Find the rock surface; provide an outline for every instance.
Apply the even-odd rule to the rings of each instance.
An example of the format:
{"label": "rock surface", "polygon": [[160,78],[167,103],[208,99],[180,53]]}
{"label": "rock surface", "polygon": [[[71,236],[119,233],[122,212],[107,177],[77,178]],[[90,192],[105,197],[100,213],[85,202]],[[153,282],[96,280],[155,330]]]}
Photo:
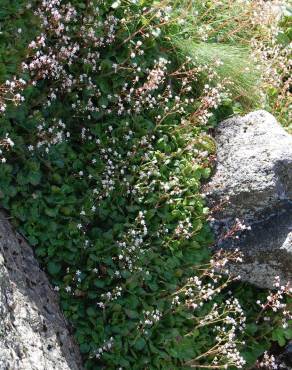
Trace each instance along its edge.
{"label": "rock surface", "polygon": [[59,309],[56,294],[51,288],[44,272],[40,269],[31,249],[22,237],[14,232],[4,215],[0,212],[0,370],[78,370],[82,369],[80,356],[76,345],[70,335],[66,322]]}
{"label": "rock surface", "polygon": [[[240,247],[246,257],[244,263],[233,268],[245,280],[262,287],[273,287],[274,276],[280,276],[282,282],[292,281],[292,137],[280,125],[271,114],[264,111],[255,111],[243,117],[236,117],[225,120],[219,126],[215,133],[215,139],[217,143],[217,167],[214,175],[206,190],[208,194],[211,207],[215,205],[217,210],[213,224],[216,233],[218,237],[218,247],[233,248]],[[250,225],[251,231],[237,226],[241,224]],[[232,229],[237,230],[238,239],[230,232]],[[227,233],[231,234],[231,237],[226,237]]]}

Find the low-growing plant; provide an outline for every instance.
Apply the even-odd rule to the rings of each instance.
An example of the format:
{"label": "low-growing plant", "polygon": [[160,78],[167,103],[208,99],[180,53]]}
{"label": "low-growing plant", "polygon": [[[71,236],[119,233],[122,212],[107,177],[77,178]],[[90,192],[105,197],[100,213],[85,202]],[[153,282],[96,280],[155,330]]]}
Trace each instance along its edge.
{"label": "low-growing plant", "polygon": [[[9,211],[13,223],[29,241],[59,294],[61,307],[72,325],[87,369],[122,369],[242,368],[250,365],[267,349],[272,338],[271,323],[275,324],[281,338],[291,338],[291,328],[283,327],[282,316],[269,312],[270,322],[262,321],[256,299],[263,300],[266,293],[239,286],[234,279],[216,271],[231,258],[240,259],[239,255],[218,255],[211,258],[212,235],[207,222],[208,211],[200,185],[210,177],[216,144],[208,133],[215,123],[238,108],[233,102],[239,102],[242,111],[247,101],[244,90],[254,91],[259,77],[235,68],[234,61],[240,62],[240,56],[248,59],[246,45],[234,46],[230,40],[234,30],[222,19],[224,45],[207,43],[210,36],[187,47],[186,41],[192,27],[201,34],[209,15],[214,13],[218,2],[130,0],[77,1],[43,0],[39,3],[18,3],[18,13],[11,7],[11,17],[22,14],[32,19],[38,30],[37,35],[21,53],[21,64],[17,59],[10,78],[3,72],[0,91],[2,163],[0,167],[1,205]],[[202,13],[199,27],[192,22],[197,11]],[[233,12],[238,8],[240,1],[228,5]]]}

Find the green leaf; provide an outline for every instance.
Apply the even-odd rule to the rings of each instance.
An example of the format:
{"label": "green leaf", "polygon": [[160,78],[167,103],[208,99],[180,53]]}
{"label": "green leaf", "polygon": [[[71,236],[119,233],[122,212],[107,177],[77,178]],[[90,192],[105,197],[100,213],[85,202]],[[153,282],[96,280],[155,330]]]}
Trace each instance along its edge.
{"label": "green leaf", "polygon": [[53,275],[57,275],[61,270],[61,264],[56,262],[49,262],[47,266],[49,273]]}
{"label": "green leaf", "polygon": [[86,311],[87,315],[92,317],[96,315],[96,310],[92,307],[88,307]]}
{"label": "green leaf", "polygon": [[125,309],[126,315],[131,319],[135,319],[139,318],[139,315],[136,311],[128,309]]}
{"label": "green leaf", "polygon": [[97,281],[97,278],[94,282],[94,285],[99,288],[103,288],[105,285],[105,281],[98,279]]}
{"label": "green leaf", "polygon": [[50,217],[56,217],[57,213],[58,215],[58,210],[57,208],[51,209],[53,208],[46,208],[45,210],[45,214]]}
{"label": "green leaf", "polygon": [[140,351],[141,350],[145,347],[146,343],[146,341],[142,338],[138,338],[134,344],[134,348],[135,348]]}

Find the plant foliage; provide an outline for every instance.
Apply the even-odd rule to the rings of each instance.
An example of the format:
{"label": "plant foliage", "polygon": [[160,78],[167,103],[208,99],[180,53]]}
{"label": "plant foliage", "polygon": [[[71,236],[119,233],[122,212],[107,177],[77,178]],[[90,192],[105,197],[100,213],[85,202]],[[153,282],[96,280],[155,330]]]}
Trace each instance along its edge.
{"label": "plant foliage", "polygon": [[[0,51],[3,66],[0,70],[2,111],[0,134],[2,144],[0,174],[1,204],[11,215],[13,223],[35,249],[36,254],[59,294],[61,307],[72,325],[87,369],[179,369],[211,365],[232,368],[254,363],[257,357],[267,348],[272,337],[282,344],[291,336],[291,329],[281,329],[279,316],[269,315],[277,325],[277,335],[264,321],[260,326],[254,323],[259,307],[249,302],[266,294],[234,283],[233,290],[236,301],[231,300],[226,278],[213,276],[209,247],[213,239],[207,222],[208,210],[204,197],[200,193],[201,184],[210,177],[215,146],[208,132],[220,120],[252,103],[245,90],[254,91],[258,85],[258,74],[243,71],[248,52],[245,43],[235,46],[239,34],[231,40],[232,29],[222,31],[223,44],[197,38],[194,43],[188,44],[189,30],[205,27],[207,14],[213,14],[213,2],[167,1],[49,1],[33,4],[23,1],[0,3],[0,17],[3,31],[0,36],[5,41]],[[207,351],[216,345],[221,334],[214,336],[213,310],[235,314],[236,326],[223,315],[222,324],[231,336],[221,340],[229,345],[227,353]],[[190,307],[193,293],[184,293],[195,275],[203,285],[197,293],[198,307]],[[196,25],[184,15],[192,10],[200,13],[200,26]],[[247,319],[243,319],[241,305],[246,311]]]}

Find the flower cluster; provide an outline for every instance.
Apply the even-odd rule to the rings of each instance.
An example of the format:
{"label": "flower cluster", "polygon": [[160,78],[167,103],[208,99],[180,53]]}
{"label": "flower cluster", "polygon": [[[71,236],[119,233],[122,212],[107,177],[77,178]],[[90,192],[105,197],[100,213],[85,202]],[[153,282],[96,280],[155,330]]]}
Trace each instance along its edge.
{"label": "flower cluster", "polygon": [[141,319],[139,326],[140,325],[141,330],[147,334],[147,330],[160,320],[162,315],[160,311],[157,309],[153,310],[151,310],[143,311],[142,313],[144,317],[142,321]]}
{"label": "flower cluster", "polygon": [[21,94],[21,93],[27,85],[26,81],[22,78],[18,79],[15,76],[11,81],[7,80],[4,84],[0,85],[0,114],[5,112],[8,103],[12,102],[13,104],[17,105],[23,102],[24,98]]}
{"label": "flower cluster", "polygon": [[[212,327],[215,334],[215,342],[213,346],[204,353],[189,361],[185,364],[195,367],[201,367],[201,361],[205,361],[206,358],[211,359],[210,364],[210,368],[220,366],[224,367],[235,366],[238,368],[243,368],[245,362],[240,353],[239,347],[244,343],[238,339],[238,333],[244,332],[246,319],[244,312],[237,299],[232,297],[227,299],[220,305],[217,303],[213,303],[208,312],[202,311],[209,301],[213,301],[216,296],[225,289],[234,278],[230,277],[223,278],[223,276],[219,274],[214,269],[225,265],[229,259],[238,259],[238,253],[220,251],[210,264],[202,267],[199,275],[189,278],[185,286],[175,292],[172,303],[173,310],[181,310],[183,305],[197,313],[193,316],[194,324],[194,330],[206,327]],[[186,335],[192,336],[193,330]],[[204,312],[204,315],[200,316],[200,312]]]}
{"label": "flower cluster", "polygon": [[244,222],[237,218],[236,218],[233,224],[227,230],[223,232],[219,239],[219,241],[225,240],[231,238],[235,239],[239,239],[239,233],[246,230],[251,230],[251,226],[247,226]]}
{"label": "flower cluster", "polygon": [[[101,295],[101,297],[103,300],[108,302],[113,301],[117,299],[121,296],[122,292],[122,287],[118,286],[116,286],[112,292],[108,292],[104,294]],[[105,305],[100,302],[99,302],[96,304],[100,307],[105,307],[103,306]]]}
{"label": "flower cluster", "polygon": [[119,265],[121,269],[126,269],[130,271],[137,269],[141,269],[137,260],[144,254],[148,245],[145,239],[148,233],[147,227],[143,211],[140,211],[136,219],[136,228],[133,228],[127,232],[122,241],[117,241],[118,251],[118,256],[112,258],[115,260],[117,259],[119,261]]}
{"label": "flower cluster", "polygon": [[263,369],[272,370],[285,369],[286,367],[286,365],[279,362],[274,356],[275,355],[271,355],[266,351],[265,351],[260,361],[259,359],[256,364],[256,368]]}
{"label": "flower cluster", "polygon": [[[263,91],[269,92],[263,99],[268,101],[267,108],[271,107],[274,114],[278,115],[280,121],[291,130],[290,124],[291,120],[291,109],[288,108],[291,104],[291,85],[292,81],[291,76],[291,38],[285,34],[285,29],[288,28],[289,22],[285,25],[285,17],[287,5],[285,1],[277,0],[269,2],[261,2],[260,7],[255,10],[256,15],[255,19],[259,19],[265,31],[265,40],[256,38],[252,39],[253,55],[259,61],[262,69]],[[281,21],[284,14],[283,24]]]}
{"label": "flower cluster", "polygon": [[[64,122],[60,119],[57,121],[54,117],[50,123],[44,121],[39,123],[37,127],[37,131],[36,136],[37,140],[36,149],[40,149],[43,148],[45,153],[48,153],[51,145],[56,145],[65,141],[70,137],[70,132],[66,130],[66,126]],[[33,145],[29,145],[28,148],[29,151],[33,151],[35,149]]]}
{"label": "flower cluster", "polygon": [[113,346],[114,342],[114,338],[112,336],[110,339],[103,344],[103,346],[102,346],[95,351],[95,358],[97,359],[101,358],[104,352],[107,352],[111,350]]}
{"label": "flower cluster", "polygon": [[6,159],[3,154],[5,154],[3,153],[11,148],[15,145],[12,139],[10,138],[8,133],[7,132],[5,136],[0,142],[0,147],[2,147],[2,149],[0,149],[0,155],[1,161],[2,163],[6,163]]}
{"label": "flower cluster", "polygon": [[283,328],[288,328],[288,322],[292,319],[292,315],[286,302],[286,297],[292,297],[292,290],[290,282],[285,285],[281,285],[280,278],[278,275],[275,279],[274,286],[276,290],[275,292],[273,291],[267,296],[265,304],[258,300],[257,303],[262,309],[258,317],[258,320],[263,314],[272,310],[274,312],[281,312],[282,324]]}

